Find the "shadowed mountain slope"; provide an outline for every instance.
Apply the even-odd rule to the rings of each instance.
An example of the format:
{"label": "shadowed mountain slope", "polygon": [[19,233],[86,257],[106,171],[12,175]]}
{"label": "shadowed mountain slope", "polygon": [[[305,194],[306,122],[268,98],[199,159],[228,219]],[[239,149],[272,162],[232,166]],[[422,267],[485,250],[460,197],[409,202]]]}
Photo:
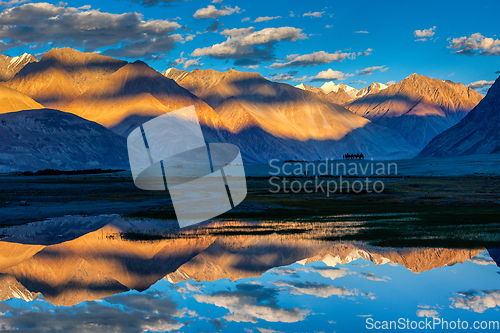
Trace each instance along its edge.
{"label": "shadowed mountain slope", "polygon": [[444,157],[485,154],[500,153],[500,78],[498,78],[489,90],[485,98],[463,119],[457,124],[434,138],[421,152],[417,157]]}
{"label": "shadowed mountain slope", "polygon": [[70,114],[55,110],[45,109],[5,113],[0,115],[0,172],[6,172],[30,170],[51,169],[74,170],[100,168],[104,169],[113,168],[128,168],[128,162],[126,144],[126,140],[100,125]]}
{"label": "shadowed mountain slope", "polygon": [[214,108],[231,132],[236,134],[239,139],[250,145],[249,149],[259,152],[267,159],[273,156],[280,159],[307,159],[338,158],[347,152],[362,152],[367,156],[374,156],[385,159],[389,156],[413,156],[417,150],[400,136],[384,129],[334,103],[312,92],[296,88],[289,85],[269,81],[256,73],[248,73],[231,70],[224,72],[209,70],[195,70],[188,73],[170,69],[166,75],[176,79],[179,84],[201,98]]}
{"label": "shadowed mountain slope", "polygon": [[375,94],[369,94],[346,105],[349,110],[370,120],[377,124],[394,130],[413,144],[421,149],[435,136],[457,123],[482,99],[481,95],[473,90],[458,83],[433,79],[416,74],[412,74],[404,80],[385,89]]}

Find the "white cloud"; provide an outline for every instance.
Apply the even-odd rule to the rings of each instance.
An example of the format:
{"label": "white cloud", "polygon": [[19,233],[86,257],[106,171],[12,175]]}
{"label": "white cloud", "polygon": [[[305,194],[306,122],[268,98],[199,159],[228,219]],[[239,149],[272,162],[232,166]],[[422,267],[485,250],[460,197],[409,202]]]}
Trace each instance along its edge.
{"label": "white cloud", "polygon": [[181,27],[177,22],[166,20],[144,20],[142,15],[134,12],[130,13],[116,14],[103,12],[85,7],[78,8],[68,7],[64,4],[56,5],[45,3],[30,3],[0,11],[0,39],[9,39],[9,44],[0,44],[0,52],[15,47],[29,46],[35,49],[52,43],[53,47],[70,46],[83,49],[88,52],[92,52],[99,48],[108,47],[115,47],[102,53],[106,55],[137,58],[148,57],[159,54],[164,55],[175,47],[175,42],[183,41],[181,35],[171,33]]}
{"label": "white cloud", "polygon": [[305,13],[304,12],[303,17],[318,17],[316,18],[322,17],[322,15],[326,12],[322,11],[320,12],[311,12]]}
{"label": "white cloud", "polygon": [[364,85],[368,83],[367,82],[362,80],[355,80],[357,81],[352,81],[348,84],[360,84]]}
{"label": "white cloud", "polygon": [[327,267],[329,268],[318,268],[314,270],[314,271],[318,273],[322,276],[326,278],[328,278],[332,280],[343,277],[347,275],[355,274],[356,273],[348,270],[349,269],[343,268],[333,268]]}
{"label": "white cloud", "polygon": [[224,1],[222,0],[212,0],[212,3],[221,3]]}
{"label": "white cloud", "polygon": [[272,330],[274,329],[269,329],[261,328],[257,327],[256,329],[261,333],[285,333],[281,331]]}
{"label": "white cloud", "polygon": [[264,320],[270,322],[279,322],[292,323],[304,320],[309,313],[309,310],[302,310],[296,307],[292,308],[282,308],[277,305],[277,293],[272,289],[255,286],[240,286],[241,290],[231,291],[220,291],[210,295],[194,295],[194,298],[201,303],[212,304],[216,306],[228,309],[230,311],[230,315],[223,316],[225,320],[239,322],[249,322],[256,323],[258,319]]}
{"label": "white cloud", "polygon": [[385,83],[387,86],[391,85],[396,84],[396,81],[394,80],[390,80],[392,81],[389,81]]}
{"label": "white cloud", "polygon": [[334,26],[332,25],[326,25],[325,28],[331,28]]}
{"label": "white cloud", "polygon": [[15,307],[4,303],[0,304],[0,312],[8,312],[16,315],[2,316],[2,329],[12,329],[37,332],[50,331],[55,331],[72,333],[89,332],[101,333],[108,332],[121,332],[126,333],[151,331],[156,332],[176,331],[182,329],[185,325],[173,317],[182,317],[183,311],[177,309],[177,303],[173,302],[168,295],[153,296],[152,293],[139,294],[123,294],[107,298],[105,304],[94,301],[86,302],[74,307],[71,313],[64,310],[60,311],[53,307],[39,307],[37,311],[20,307]]}
{"label": "white cloud", "polygon": [[482,313],[488,309],[500,306],[500,290],[486,290],[481,292],[476,290],[477,291],[473,291],[457,293],[459,295],[451,299],[453,301],[452,308],[458,308],[462,309],[471,310],[478,313]]}
{"label": "white cloud", "polygon": [[234,314],[226,315],[223,317],[226,321],[231,322],[248,322],[257,323],[257,319],[255,317],[251,317],[245,314],[240,313]]}
{"label": "white cloud", "polygon": [[185,286],[187,290],[191,291],[192,292],[201,292],[201,289],[199,285],[194,285],[188,282],[186,282]]}
{"label": "white cloud", "polygon": [[487,38],[479,33],[475,33],[468,37],[464,37],[456,38],[451,39],[450,44],[448,48],[455,50],[454,54],[478,55],[490,55],[495,56],[500,55],[500,39]]}
{"label": "white cloud", "polygon": [[174,62],[169,65],[173,67],[174,67],[184,63],[187,59],[188,58],[184,57],[183,58],[184,52],[181,52],[180,57],[178,59],[174,60]]}
{"label": "white cloud", "polygon": [[352,296],[357,295],[343,287],[337,287],[325,284],[319,283],[302,283],[282,281],[277,281],[273,283],[279,287],[286,287],[290,288],[291,294],[303,294],[317,296],[315,297],[327,298],[334,295],[341,297],[348,296]]}
{"label": "white cloud", "polygon": [[10,0],[6,1],[0,1],[0,7],[11,7],[18,4],[25,3],[29,2],[31,0]]}
{"label": "white cloud", "polygon": [[418,317],[437,318],[439,316],[438,312],[436,310],[432,310],[426,309],[428,310],[418,310],[416,314],[417,314]]}
{"label": "white cloud", "polygon": [[324,71],[322,71],[315,76],[310,78],[313,81],[338,81],[345,80],[346,78],[354,76],[353,74],[346,74],[339,71],[333,70],[329,68],[328,70]]}
{"label": "white cloud", "polygon": [[496,265],[496,263],[493,259],[476,256],[475,258],[469,259],[469,261],[475,264],[484,266],[489,265]]}
{"label": "white cloud", "polygon": [[361,272],[360,275],[365,278],[372,281],[381,282],[389,282],[387,281],[391,279],[389,277],[385,276],[382,278],[376,277],[374,273],[368,272]]}
{"label": "white cloud", "polygon": [[196,11],[193,16],[193,17],[197,19],[206,18],[217,18],[230,15],[234,13],[240,13],[242,9],[237,6],[233,8],[229,7],[229,6],[218,9],[214,6],[213,5],[209,5],[205,8],[201,8]]}
{"label": "white cloud", "polygon": [[301,55],[289,55],[286,62],[282,63],[273,63],[269,68],[281,68],[296,67],[313,66],[335,62],[340,62],[347,58],[353,59],[356,57],[356,53],[347,53],[339,51],[333,53],[329,53],[322,51],[309,54]]}
{"label": "white cloud", "polygon": [[383,66],[375,66],[366,68],[359,71],[358,72],[358,76],[369,75],[371,75],[374,71],[379,70],[382,72],[384,72],[390,68],[385,67],[385,65]]}
{"label": "white cloud", "polygon": [[308,38],[303,34],[301,29],[291,27],[267,28],[256,32],[252,26],[248,28],[225,30],[220,34],[228,36],[227,40],[221,43],[213,45],[209,47],[195,49],[191,54],[193,57],[208,56],[217,59],[235,59],[235,65],[245,66],[258,64],[262,61],[268,61],[274,59],[274,45],[282,41],[288,41],[295,42],[296,40]]}
{"label": "white cloud", "polygon": [[362,34],[367,34],[370,32],[366,31],[356,31],[353,33]]}
{"label": "white cloud", "polygon": [[202,66],[203,64],[199,61],[202,59],[198,58],[196,59],[192,59],[188,60],[184,63],[183,68],[186,69],[190,67]]}
{"label": "white cloud", "polygon": [[366,56],[370,55],[373,50],[370,48],[369,48],[364,51],[357,52],[359,53],[356,55],[361,56]]}
{"label": "white cloud", "polygon": [[241,21],[242,23],[245,22],[250,21],[250,17],[245,17],[247,18],[243,18]]}
{"label": "white cloud", "polygon": [[300,82],[308,80],[308,79],[307,75],[306,75],[299,77],[295,77],[292,81],[296,82]]}
{"label": "white cloud", "polygon": [[280,74],[276,74],[272,75],[271,76],[266,79],[268,79],[272,81],[275,81],[280,82],[292,80],[295,77],[289,74],[285,74],[281,73]]}
{"label": "white cloud", "polygon": [[495,81],[492,81],[481,80],[470,83],[466,86],[473,89],[483,88],[491,86]]}
{"label": "white cloud", "polygon": [[277,16],[273,17],[266,16],[264,17],[259,17],[253,21],[255,22],[253,23],[266,22],[272,20],[281,18],[281,16]]}
{"label": "white cloud", "polygon": [[227,29],[223,30],[220,34],[226,36],[236,37],[249,34],[253,32],[254,30],[253,26],[248,28],[239,28]]}
{"label": "white cloud", "polygon": [[420,30],[415,30],[413,34],[414,34],[414,37],[421,37],[419,38],[426,37],[431,37],[435,35],[436,26],[433,27],[428,29]]}

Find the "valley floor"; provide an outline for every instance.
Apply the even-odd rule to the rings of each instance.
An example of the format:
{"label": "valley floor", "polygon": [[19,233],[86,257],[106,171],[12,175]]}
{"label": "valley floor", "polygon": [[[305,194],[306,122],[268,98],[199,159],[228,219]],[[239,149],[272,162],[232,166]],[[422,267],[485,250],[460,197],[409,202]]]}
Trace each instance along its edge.
{"label": "valley floor", "polygon": [[[378,245],[407,246],[418,240],[418,246],[428,245],[471,246],[488,243],[500,244],[500,176],[485,176],[478,175],[463,177],[395,177],[373,178],[384,182],[385,190],[381,193],[340,194],[310,193],[303,191],[296,193],[270,193],[269,177],[247,177],[248,193],[247,198],[233,210],[220,216],[217,221],[227,226],[208,228],[214,233],[236,234],[280,232],[285,233],[305,233],[314,231],[313,237],[331,239],[372,241]],[[123,216],[175,220],[175,214],[168,193],[144,191],[136,189],[128,172],[94,175],[56,176],[0,176],[0,226],[8,226],[68,215],[85,215],[118,214]],[[327,223],[329,232],[318,234],[317,223]],[[296,177],[289,179],[303,183],[313,177]],[[242,226],[234,221],[253,224],[252,228]],[[323,180],[332,180],[338,177],[322,177]]]}

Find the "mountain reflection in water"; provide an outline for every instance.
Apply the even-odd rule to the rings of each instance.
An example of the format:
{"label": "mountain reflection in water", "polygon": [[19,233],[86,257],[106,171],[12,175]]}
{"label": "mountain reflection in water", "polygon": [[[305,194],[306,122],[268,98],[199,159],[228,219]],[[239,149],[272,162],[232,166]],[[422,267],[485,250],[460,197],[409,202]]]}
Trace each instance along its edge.
{"label": "mountain reflection in water", "polygon": [[238,235],[226,236],[194,233],[168,239],[148,240],[131,240],[121,237],[124,231],[138,230],[144,233],[172,228],[170,224],[164,222],[124,219],[117,216],[83,217],[74,216],[61,218],[0,230],[4,236],[0,242],[0,330],[27,329],[35,331],[80,332],[90,330],[94,332],[139,332],[190,331],[265,332],[364,331],[367,318],[375,320],[397,320],[402,317],[414,320],[437,317],[449,320],[497,320],[500,301],[499,249],[391,248],[376,247],[360,242],[325,241],[297,235]]}

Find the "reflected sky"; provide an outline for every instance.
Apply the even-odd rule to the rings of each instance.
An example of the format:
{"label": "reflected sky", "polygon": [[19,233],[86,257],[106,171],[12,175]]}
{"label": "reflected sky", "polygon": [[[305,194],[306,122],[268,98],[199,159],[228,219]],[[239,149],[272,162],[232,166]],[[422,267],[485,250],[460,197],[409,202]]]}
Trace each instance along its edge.
{"label": "reflected sky", "polygon": [[137,241],[122,239],[117,232],[139,222],[119,220],[101,227],[99,221],[93,220],[92,228],[85,233],[79,227],[77,236],[54,244],[25,236],[23,245],[19,243],[19,232],[13,242],[15,230],[3,231],[7,235],[0,244],[0,331],[23,329],[34,332],[161,332],[170,331],[193,332],[365,332],[367,320],[377,321],[407,319],[415,321],[438,318],[450,321],[467,320],[471,326],[474,321],[499,320],[500,296],[498,249],[380,248],[357,242],[332,242],[277,235],[206,236],[195,238]]}

